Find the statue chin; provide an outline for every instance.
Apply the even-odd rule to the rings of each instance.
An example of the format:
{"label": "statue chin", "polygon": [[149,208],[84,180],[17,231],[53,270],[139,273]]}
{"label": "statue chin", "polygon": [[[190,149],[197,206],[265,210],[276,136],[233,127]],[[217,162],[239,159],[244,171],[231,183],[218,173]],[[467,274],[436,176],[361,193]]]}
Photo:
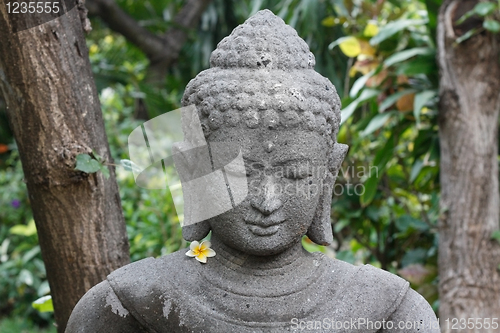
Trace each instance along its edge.
{"label": "statue chin", "polygon": [[[314,57],[297,33],[271,12],[266,10],[257,13],[220,42],[211,57],[211,68],[201,73],[187,85],[183,100],[183,106],[195,105],[196,112],[182,118],[186,141],[177,143],[173,158],[181,180],[185,204],[183,238],[192,242],[190,247],[157,259],[147,258],[118,269],[84,295],[71,314],[66,333],[85,332],[285,332],[303,330],[347,332],[439,332],[435,314],[424,298],[411,289],[408,282],[397,276],[369,265],[357,266],[327,257],[321,253],[308,253],[302,248],[301,239],[306,234],[316,243],[327,246],[332,240],[330,216],[332,191],[339,168],[347,152],[347,146],[336,142],[340,119],[340,100],[332,83],[314,71]],[[211,232],[211,242],[201,240]],[[402,329],[397,327],[402,323],[411,323]],[[190,133],[193,124],[199,127]]]}

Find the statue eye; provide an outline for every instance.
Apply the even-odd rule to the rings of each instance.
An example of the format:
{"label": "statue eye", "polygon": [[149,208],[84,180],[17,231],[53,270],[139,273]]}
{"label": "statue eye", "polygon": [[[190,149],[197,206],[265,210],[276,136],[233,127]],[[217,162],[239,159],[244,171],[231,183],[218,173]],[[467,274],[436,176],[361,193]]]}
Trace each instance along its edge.
{"label": "statue eye", "polygon": [[307,178],[313,175],[309,167],[305,166],[294,166],[292,167],[288,167],[285,171],[284,176],[289,179],[295,179],[295,180]]}
{"label": "statue eye", "polygon": [[260,163],[256,162],[247,162],[249,163],[245,163],[245,171],[247,176],[249,176],[256,173],[258,174],[264,169],[264,165]]}

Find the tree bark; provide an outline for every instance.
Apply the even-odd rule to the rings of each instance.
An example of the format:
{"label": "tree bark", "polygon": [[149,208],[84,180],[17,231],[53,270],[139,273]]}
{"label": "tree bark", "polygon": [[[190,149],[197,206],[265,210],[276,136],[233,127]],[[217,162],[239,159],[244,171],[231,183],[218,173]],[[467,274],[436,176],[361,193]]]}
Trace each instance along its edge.
{"label": "tree bark", "polygon": [[[0,90],[6,102],[8,118],[18,146],[44,261],[53,299],[58,332],[63,332],[72,309],[83,294],[91,287],[104,279],[107,274],[129,262],[128,242],[114,170],[110,167],[111,178],[105,179],[102,173],[87,174],[75,170],[75,157],[79,154],[95,151],[107,161],[111,159],[95,84],[93,80],[83,29],[84,22],[78,13],[82,8],[75,7],[66,14],[49,22],[30,29],[12,33],[16,21],[9,20],[4,0],[0,4]],[[18,16],[17,20],[30,20],[32,15]]]}
{"label": "tree bark", "polygon": [[[500,275],[498,269],[500,262],[500,244],[491,238],[493,232],[499,229],[499,209],[500,205],[498,177],[498,120],[500,108],[500,87],[499,44],[496,35],[485,32],[476,35],[460,44],[455,44],[456,38],[477,25],[477,19],[472,19],[458,27],[453,25],[464,10],[466,3],[471,8],[478,2],[446,0],[440,8],[438,27],[438,58],[440,70],[440,98],[439,117],[441,156],[441,207],[439,256],[440,296],[440,321],[443,332],[498,332],[498,328],[479,329],[477,323],[466,328],[451,330],[451,321],[455,318],[484,318],[498,318],[500,322]],[[449,317],[450,325],[445,324]]]}

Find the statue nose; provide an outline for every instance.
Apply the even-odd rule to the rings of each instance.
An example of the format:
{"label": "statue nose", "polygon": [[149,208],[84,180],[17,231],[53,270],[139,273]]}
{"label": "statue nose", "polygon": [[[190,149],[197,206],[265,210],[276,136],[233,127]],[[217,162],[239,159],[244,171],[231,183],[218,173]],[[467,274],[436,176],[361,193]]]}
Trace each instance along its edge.
{"label": "statue nose", "polygon": [[257,198],[253,200],[252,199],[251,205],[265,216],[271,215],[274,211],[278,210],[282,205],[282,201],[281,200],[277,198],[273,198],[269,200],[266,199],[262,200],[262,198]]}
{"label": "statue nose", "polygon": [[270,177],[265,177],[264,181],[261,184],[260,190],[264,192],[254,198],[251,202],[251,206],[253,207],[266,216],[271,214],[282,206],[282,202],[279,198],[279,193],[275,193],[277,192],[276,186]]}

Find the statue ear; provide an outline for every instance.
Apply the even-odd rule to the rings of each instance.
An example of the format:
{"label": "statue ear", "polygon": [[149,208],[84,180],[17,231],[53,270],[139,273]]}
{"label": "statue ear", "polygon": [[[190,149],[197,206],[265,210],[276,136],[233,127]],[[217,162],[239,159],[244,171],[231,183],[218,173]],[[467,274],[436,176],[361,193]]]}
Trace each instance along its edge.
{"label": "statue ear", "polygon": [[185,240],[190,242],[195,240],[198,241],[202,239],[207,236],[211,229],[210,226],[208,219],[200,222],[188,225],[182,227],[182,235]]}
{"label": "statue ear", "polygon": [[348,146],[344,144],[340,144],[336,143],[334,147],[330,169],[323,181],[320,197],[314,218],[306,234],[313,242],[319,245],[330,245],[333,239],[333,236],[330,217],[331,213],[331,203],[333,190],[336,178],[341,165],[348,151]]}

